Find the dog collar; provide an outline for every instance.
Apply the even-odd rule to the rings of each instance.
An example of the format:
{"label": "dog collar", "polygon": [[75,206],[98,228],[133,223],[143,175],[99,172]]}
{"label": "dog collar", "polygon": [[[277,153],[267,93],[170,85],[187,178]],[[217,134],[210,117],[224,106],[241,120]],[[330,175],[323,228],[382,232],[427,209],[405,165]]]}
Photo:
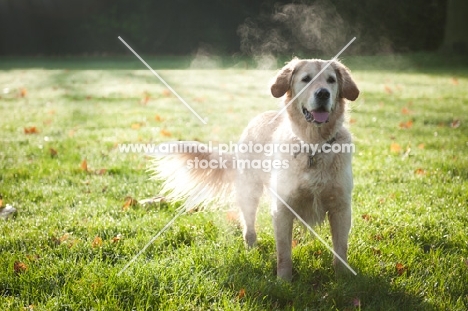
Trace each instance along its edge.
{"label": "dog collar", "polygon": [[[322,153],[323,151],[323,150],[321,147],[319,151],[314,153],[313,153],[312,149],[308,155],[308,168],[312,168],[316,164],[316,160],[313,158],[315,157],[317,153]],[[327,144],[332,145],[336,140],[336,136],[333,137],[327,141],[326,142]],[[294,153],[294,157],[295,159],[300,152],[301,154],[301,151],[297,151],[299,152]],[[323,148],[323,145],[322,146]]]}

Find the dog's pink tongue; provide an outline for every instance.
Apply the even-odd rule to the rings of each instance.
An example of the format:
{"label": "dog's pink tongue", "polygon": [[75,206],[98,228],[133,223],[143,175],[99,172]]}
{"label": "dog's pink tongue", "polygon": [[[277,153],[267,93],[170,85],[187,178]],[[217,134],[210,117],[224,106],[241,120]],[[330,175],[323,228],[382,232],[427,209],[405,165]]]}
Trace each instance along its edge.
{"label": "dog's pink tongue", "polygon": [[323,123],[327,121],[329,116],[329,113],[327,112],[312,112],[313,117],[316,122]]}

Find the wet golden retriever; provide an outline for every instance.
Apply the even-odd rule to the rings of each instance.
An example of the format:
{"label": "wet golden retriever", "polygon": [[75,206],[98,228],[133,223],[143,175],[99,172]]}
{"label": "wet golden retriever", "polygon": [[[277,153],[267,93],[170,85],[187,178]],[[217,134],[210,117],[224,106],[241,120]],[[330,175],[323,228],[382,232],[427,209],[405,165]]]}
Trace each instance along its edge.
{"label": "wet golden retriever", "polygon": [[[164,191],[171,193],[173,197],[185,199],[187,206],[196,206],[215,197],[222,197],[232,189],[239,208],[245,242],[249,246],[255,245],[257,238],[255,227],[257,208],[261,196],[265,188],[271,192],[271,207],[277,250],[277,276],[290,281],[292,277],[292,264],[291,251],[293,222],[295,217],[286,205],[290,206],[296,213],[310,225],[318,224],[328,217],[330,223],[334,252],[346,262],[349,232],[351,225],[351,196],[353,185],[351,161],[353,153],[349,150],[341,150],[337,147],[351,144],[351,135],[344,125],[346,109],[346,99],[353,101],[358,97],[359,91],[348,69],[338,61],[310,60],[293,59],[278,72],[271,85],[271,94],[277,98],[281,97],[286,112],[270,111],[264,112],[253,119],[243,132],[238,144],[263,146],[272,145],[287,146],[291,148],[278,148],[273,152],[253,152],[251,148],[223,154],[218,150],[205,150],[195,149],[176,152],[156,161],[153,167],[155,178],[164,180]],[[222,166],[195,166],[203,160],[212,164],[222,159],[226,159]],[[335,255],[334,264],[336,269],[343,270],[343,264]],[[334,150],[339,152],[325,152],[324,146]],[[313,151],[302,146],[316,146]],[[192,148],[200,145],[191,143]],[[300,150],[291,146],[301,146]],[[178,143],[186,146],[190,143]],[[257,167],[253,163],[262,164]]]}

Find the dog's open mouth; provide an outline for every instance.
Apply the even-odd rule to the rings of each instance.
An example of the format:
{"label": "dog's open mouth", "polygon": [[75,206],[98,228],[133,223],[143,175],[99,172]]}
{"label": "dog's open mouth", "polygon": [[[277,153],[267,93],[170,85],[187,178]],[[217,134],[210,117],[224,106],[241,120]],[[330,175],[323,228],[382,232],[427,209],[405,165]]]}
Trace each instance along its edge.
{"label": "dog's open mouth", "polygon": [[325,123],[329,121],[329,112],[323,111],[309,111],[305,108],[303,108],[303,113],[307,122],[311,122],[319,124]]}

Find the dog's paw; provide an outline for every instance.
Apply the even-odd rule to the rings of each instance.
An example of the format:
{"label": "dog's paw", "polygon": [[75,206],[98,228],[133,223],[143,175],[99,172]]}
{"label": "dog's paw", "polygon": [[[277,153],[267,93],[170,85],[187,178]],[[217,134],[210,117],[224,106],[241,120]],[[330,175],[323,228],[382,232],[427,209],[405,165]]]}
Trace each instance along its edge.
{"label": "dog's paw", "polygon": [[252,247],[256,246],[257,242],[257,237],[256,232],[246,232],[244,235],[244,240],[248,248],[252,248]]}
{"label": "dog's paw", "polygon": [[340,261],[336,261],[333,265],[334,265],[335,275],[337,279],[346,279],[351,277],[355,275],[349,268]]}
{"label": "dog's paw", "polygon": [[278,268],[277,273],[277,278],[283,281],[287,282],[291,282],[293,277],[292,273],[292,269],[291,268],[287,268],[281,269],[283,268]]}

